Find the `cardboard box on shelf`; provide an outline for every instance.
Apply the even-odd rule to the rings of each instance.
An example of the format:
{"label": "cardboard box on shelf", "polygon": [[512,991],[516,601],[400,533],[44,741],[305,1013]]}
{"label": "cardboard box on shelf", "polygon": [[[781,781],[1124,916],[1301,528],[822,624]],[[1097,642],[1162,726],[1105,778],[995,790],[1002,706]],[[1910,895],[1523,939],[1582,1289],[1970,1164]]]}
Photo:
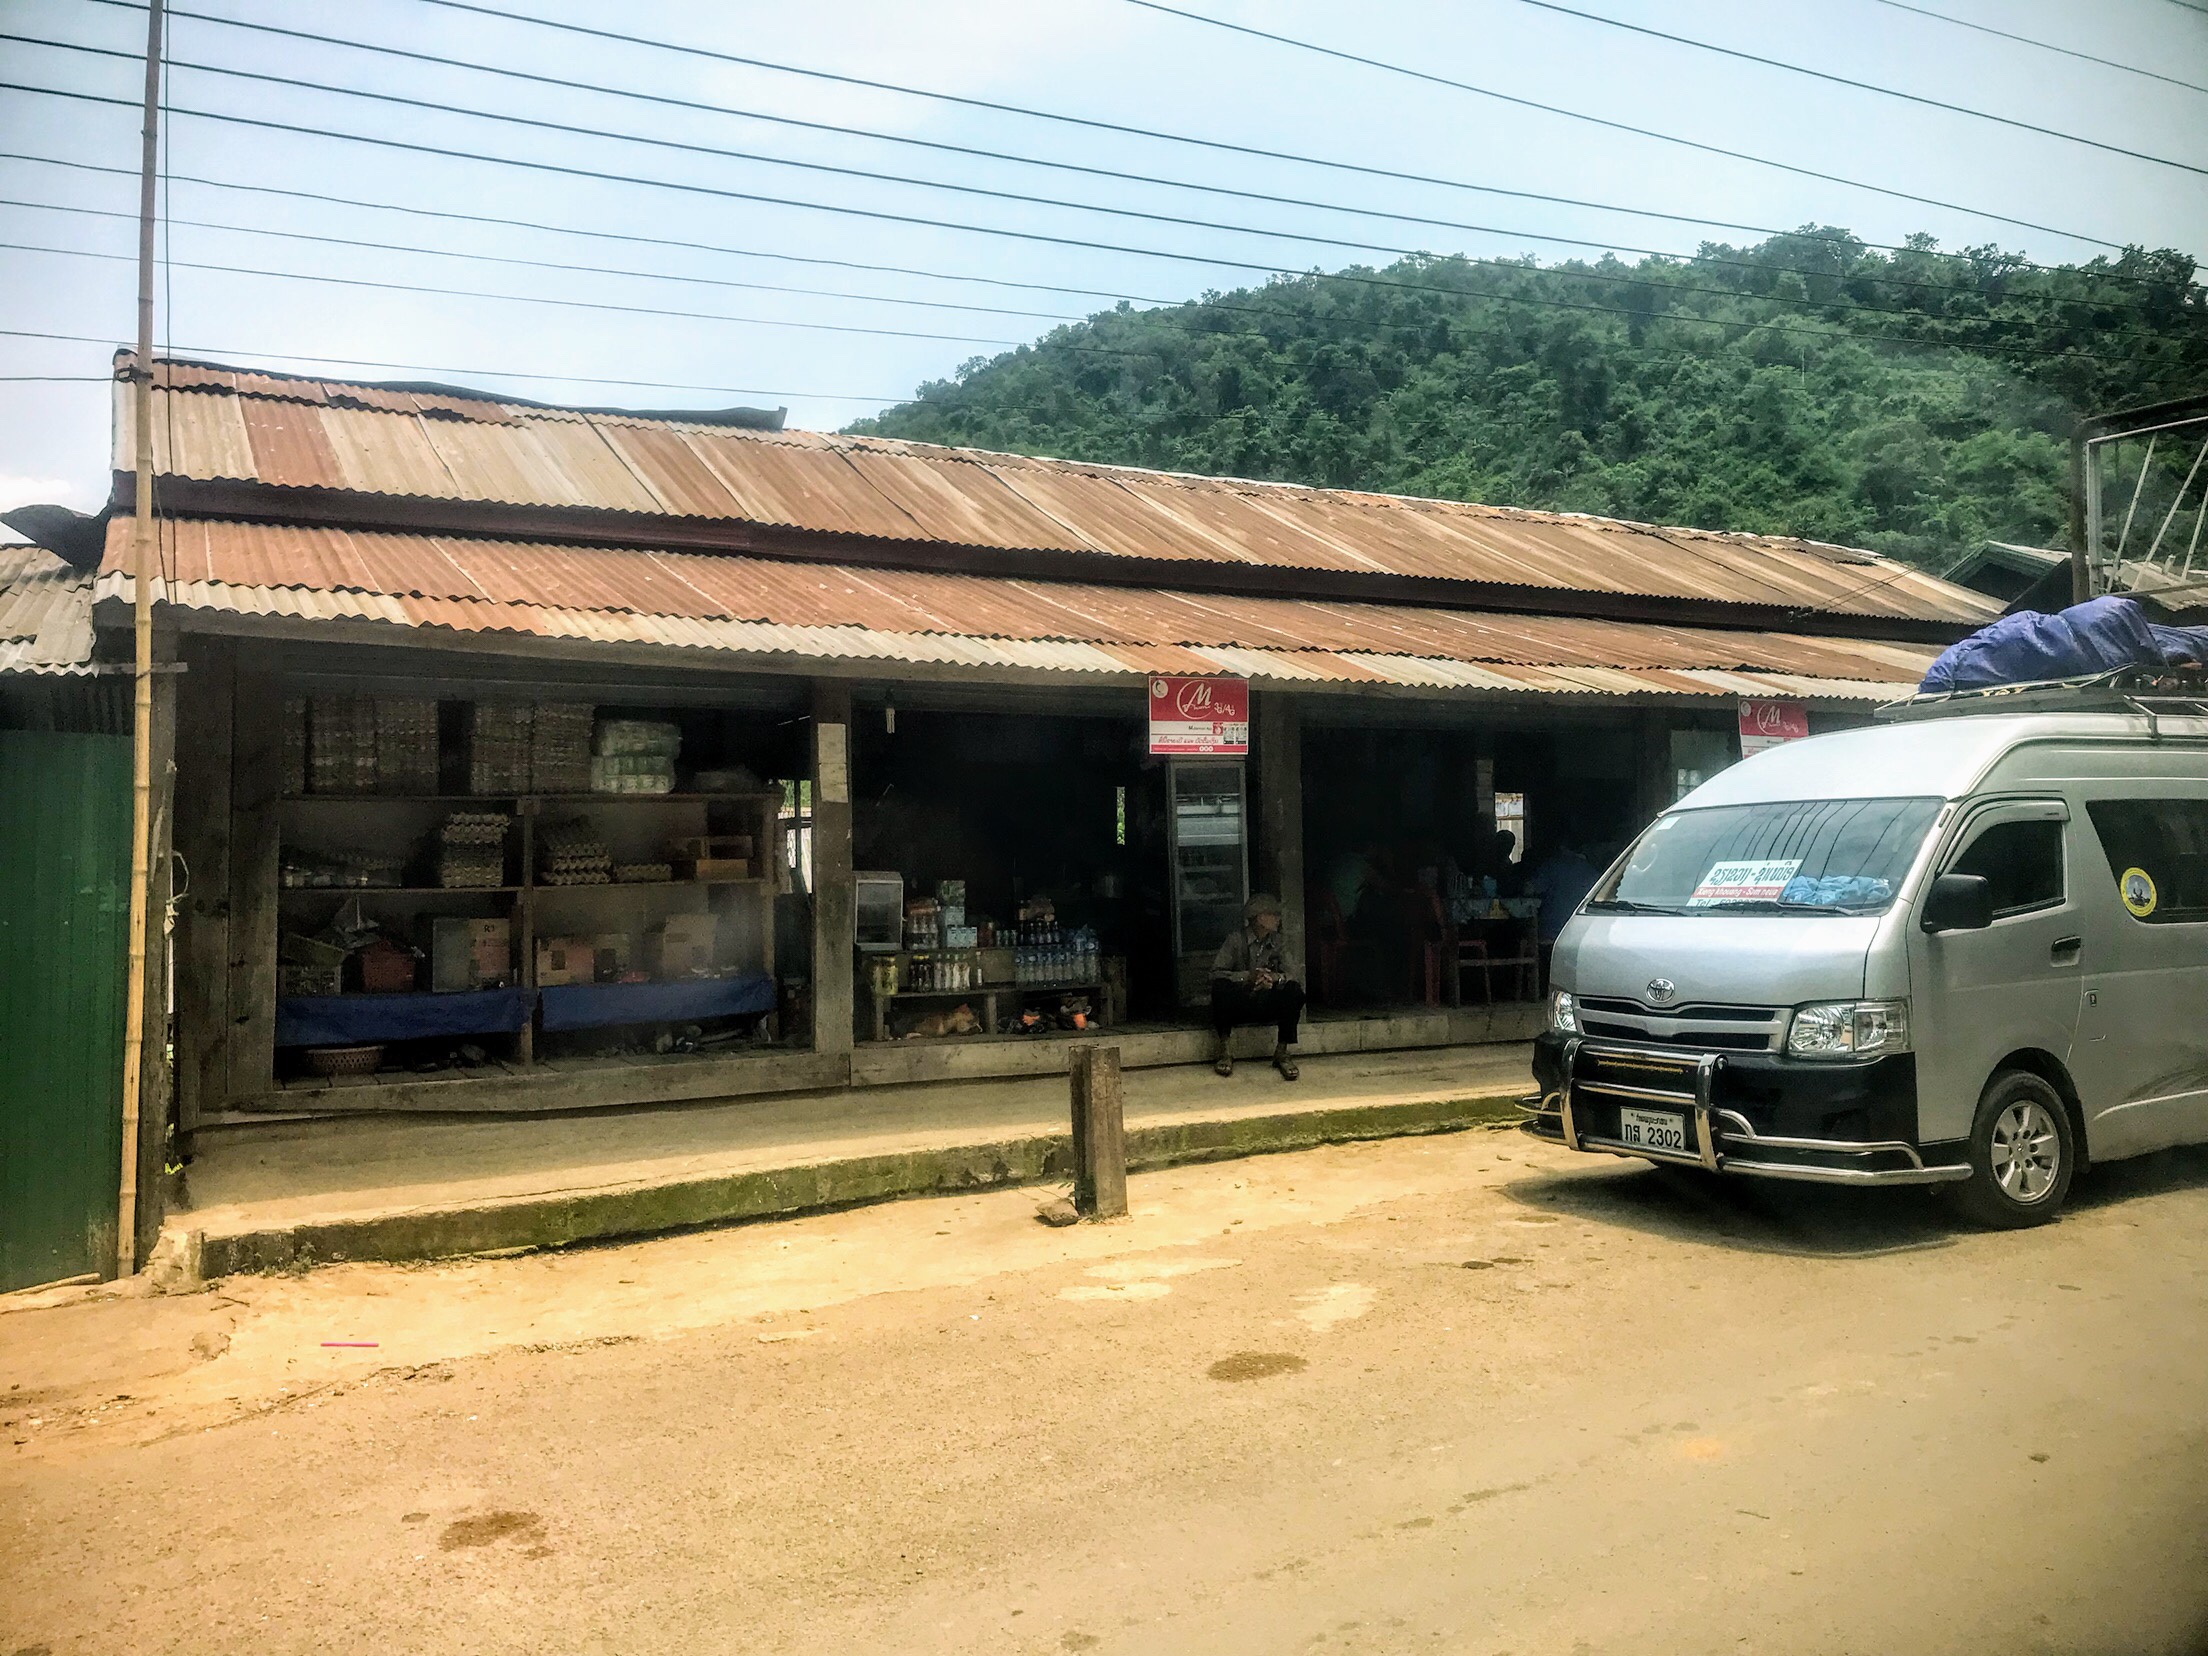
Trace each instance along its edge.
{"label": "cardboard box on shelf", "polygon": [[457,992],[501,986],[512,980],[512,924],[508,918],[445,917],[431,917],[424,927],[431,966],[430,987],[433,992]]}
{"label": "cardboard box on shelf", "polygon": [[595,981],[595,950],[590,937],[546,937],[536,941],[535,980],[538,988],[591,983]]}
{"label": "cardboard box on shelf", "polygon": [[675,979],[709,974],[714,970],[717,939],[717,920],[710,914],[673,915],[647,932],[646,967],[658,979]]}
{"label": "cardboard box on shelf", "polygon": [[753,837],[749,835],[708,835],[677,838],[670,846],[670,858],[681,878],[701,880],[750,878],[753,873]]}

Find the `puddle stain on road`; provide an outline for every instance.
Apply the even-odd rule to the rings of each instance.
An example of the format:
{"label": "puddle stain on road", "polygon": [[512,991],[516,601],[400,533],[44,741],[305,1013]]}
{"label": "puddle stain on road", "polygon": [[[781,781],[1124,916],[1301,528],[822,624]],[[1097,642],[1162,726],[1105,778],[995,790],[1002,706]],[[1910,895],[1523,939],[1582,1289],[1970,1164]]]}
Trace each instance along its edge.
{"label": "puddle stain on road", "polygon": [[542,1556],[545,1534],[542,1519],[533,1512],[500,1510],[453,1521],[446,1526],[439,1538],[440,1550],[449,1551],[478,1548],[509,1539],[532,1544],[531,1556]]}
{"label": "puddle stain on road", "polygon": [[1305,1359],[1290,1353],[1244,1352],[1224,1358],[1212,1364],[1207,1372],[1210,1378],[1226,1382],[1245,1382],[1303,1370],[1308,1366]]}

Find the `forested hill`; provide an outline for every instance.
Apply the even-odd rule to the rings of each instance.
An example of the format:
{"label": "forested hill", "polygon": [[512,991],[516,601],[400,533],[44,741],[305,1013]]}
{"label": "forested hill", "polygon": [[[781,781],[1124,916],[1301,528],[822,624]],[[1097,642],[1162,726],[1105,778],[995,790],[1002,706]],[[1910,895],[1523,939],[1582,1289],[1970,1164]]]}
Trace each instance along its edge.
{"label": "forested hill", "polygon": [[2138,251],[2081,265],[2037,269],[1989,248],[1944,255],[1924,237],[1892,255],[1871,250],[1844,231],[1814,228],[1745,248],[1708,244],[1694,260],[1538,265],[1423,256],[1384,268],[1291,278],[1166,309],[1107,311],[994,360],[978,360],[853,431],[1085,460],[1466,499],[1724,529],[1788,532],[1898,554],[1937,568],[1983,539],[2059,545],[2066,530],[2066,437],[2075,414],[2208,390],[2208,308],[2189,256]]}

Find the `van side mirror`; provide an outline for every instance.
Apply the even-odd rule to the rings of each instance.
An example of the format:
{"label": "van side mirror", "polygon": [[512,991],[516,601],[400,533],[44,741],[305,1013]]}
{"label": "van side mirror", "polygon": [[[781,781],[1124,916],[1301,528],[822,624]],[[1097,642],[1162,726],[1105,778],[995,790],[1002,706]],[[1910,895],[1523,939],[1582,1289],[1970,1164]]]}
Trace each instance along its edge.
{"label": "van side mirror", "polygon": [[1985,929],[1992,924],[1994,916],[1990,880],[1982,875],[1947,873],[1935,878],[1924,903],[1920,927],[1928,933]]}

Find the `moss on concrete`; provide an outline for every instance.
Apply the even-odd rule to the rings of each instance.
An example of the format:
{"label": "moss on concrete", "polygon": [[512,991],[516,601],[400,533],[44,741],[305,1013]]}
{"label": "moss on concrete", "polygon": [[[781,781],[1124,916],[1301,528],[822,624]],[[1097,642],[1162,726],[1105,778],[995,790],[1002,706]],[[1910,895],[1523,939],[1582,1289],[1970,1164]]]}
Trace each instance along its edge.
{"label": "moss on concrete", "polygon": [[[641,1236],[715,1224],[774,1218],[912,1196],[946,1194],[1071,1177],[1071,1145],[1067,1135],[1039,1135],[971,1146],[870,1156],[572,1195],[539,1197],[203,1237],[199,1264],[204,1276],[310,1268],[323,1262],[416,1260]],[[1326,1143],[1452,1131],[1515,1118],[1508,1096],[1376,1105],[1137,1127],[1128,1133],[1128,1165],[1133,1170],[1307,1148]]]}

